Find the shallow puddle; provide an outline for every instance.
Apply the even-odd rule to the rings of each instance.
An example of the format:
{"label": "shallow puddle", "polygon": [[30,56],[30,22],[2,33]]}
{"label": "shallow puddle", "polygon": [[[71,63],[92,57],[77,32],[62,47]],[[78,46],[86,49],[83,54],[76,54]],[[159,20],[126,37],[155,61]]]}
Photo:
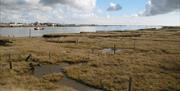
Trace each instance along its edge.
{"label": "shallow puddle", "polygon": [[122,49],[115,49],[115,50],[112,48],[107,48],[100,50],[103,52],[101,53],[114,54],[114,52],[117,53],[122,52]]}
{"label": "shallow puddle", "polygon": [[[35,67],[34,75],[38,77],[43,77],[41,76],[49,74],[54,73],[63,73],[64,69],[64,67],[70,66],[68,65],[70,64],[63,63],[59,65],[43,65],[39,67]],[[76,89],[78,91],[103,91],[101,90],[90,87],[75,80],[69,78],[65,76],[63,76],[65,77],[61,80],[55,83],[57,83],[57,84],[66,86]]]}

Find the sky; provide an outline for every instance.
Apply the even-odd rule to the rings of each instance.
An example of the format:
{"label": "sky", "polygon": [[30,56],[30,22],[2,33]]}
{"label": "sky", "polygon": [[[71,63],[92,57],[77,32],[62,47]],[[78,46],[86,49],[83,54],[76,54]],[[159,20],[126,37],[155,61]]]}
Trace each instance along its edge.
{"label": "sky", "polygon": [[165,25],[180,26],[180,0],[0,0],[0,22],[20,22],[29,23],[38,21],[39,22],[51,22],[55,23],[72,24],[100,24],[121,25]]}

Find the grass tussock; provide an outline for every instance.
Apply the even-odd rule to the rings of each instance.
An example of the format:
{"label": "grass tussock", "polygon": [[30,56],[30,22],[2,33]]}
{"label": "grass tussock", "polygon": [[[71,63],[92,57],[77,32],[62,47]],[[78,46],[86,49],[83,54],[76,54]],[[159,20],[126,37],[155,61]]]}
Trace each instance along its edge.
{"label": "grass tussock", "polygon": [[43,79],[53,82],[55,82],[63,79],[64,77],[62,73],[53,73],[51,74],[45,75],[44,74]]}
{"label": "grass tussock", "polygon": [[12,43],[14,43],[12,41],[7,39],[1,38],[0,39],[0,46],[8,46]]}

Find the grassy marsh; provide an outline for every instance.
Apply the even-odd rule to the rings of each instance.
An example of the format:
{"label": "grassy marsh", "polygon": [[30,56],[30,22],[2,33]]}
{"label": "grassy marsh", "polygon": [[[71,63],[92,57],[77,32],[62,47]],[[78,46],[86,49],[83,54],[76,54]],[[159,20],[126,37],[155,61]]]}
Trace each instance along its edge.
{"label": "grassy marsh", "polygon": [[[180,90],[180,34],[180,28],[161,28],[163,29],[153,30],[126,31],[116,32],[118,31],[110,32],[84,33],[74,34],[65,34],[45,35],[44,37],[24,38],[16,38],[0,37],[0,40],[8,40],[13,42],[8,42],[8,46],[0,45],[0,81],[1,79],[0,85],[3,89],[9,86],[25,89],[32,91],[36,90],[39,91],[51,90],[55,90],[61,89],[63,91],[75,91],[75,89],[67,87],[63,87],[55,84],[49,80],[59,79],[60,78],[53,75],[48,76],[48,80],[34,77],[33,75],[29,74],[29,63],[32,62],[42,64],[59,64],[64,62],[72,64],[72,65],[65,68],[65,72],[67,76],[83,83],[99,88],[110,91],[128,91],[128,85],[129,77],[132,77],[133,84],[132,85],[132,89],[135,91],[175,91]],[[122,51],[115,54],[103,53],[101,50],[105,48],[113,48],[115,44],[117,49],[122,49]],[[29,62],[25,62],[25,60],[29,54],[32,54],[32,58]],[[12,61],[13,66],[12,70],[9,69],[9,61]]]}

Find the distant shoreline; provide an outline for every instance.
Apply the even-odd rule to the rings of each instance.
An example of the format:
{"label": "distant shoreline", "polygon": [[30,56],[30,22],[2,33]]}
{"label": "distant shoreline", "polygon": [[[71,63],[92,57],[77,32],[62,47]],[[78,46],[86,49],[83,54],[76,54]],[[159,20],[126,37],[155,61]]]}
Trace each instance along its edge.
{"label": "distant shoreline", "polygon": [[74,27],[87,26],[97,26],[99,25],[91,24],[78,24],[80,25],[72,24],[48,24],[44,23],[46,24],[43,23],[41,24],[0,24],[0,28],[3,27]]}
{"label": "distant shoreline", "polygon": [[[87,24],[87,25],[86,24],[85,25],[82,25],[80,24],[80,25],[75,25],[75,24],[67,24],[67,25],[55,25],[55,26],[49,25],[49,26],[48,25],[35,26],[33,25],[33,26],[32,25],[28,25],[26,26],[26,25],[23,25],[22,26],[20,25],[20,26],[16,25],[16,26],[10,26],[10,25],[0,25],[0,28],[16,28],[16,27],[91,27],[91,26],[94,27],[94,26],[162,26],[162,25],[93,25],[93,24],[91,25],[91,24],[90,25]],[[167,27],[171,27],[171,26],[167,26]],[[172,27],[173,27],[173,26]]]}
{"label": "distant shoreline", "polygon": [[23,27],[21,28],[26,27],[24,28],[28,27],[32,28],[30,27],[92,27],[107,26],[158,26],[156,27],[160,26],[158,27],[164,27],[168,28],[173,27],[180,27],[180,25],[178,26],[179,25],[174,26],[170,26],[160,25],[103,25],[89,24],[78,24],[80,25],[76,24],[78,25],[74,24],[66,24],[62,25],[64,24],[60,25],[62,24],[57,25],[59,24],[52,26],[54,25],[42,25],[38,26],[32,25],[24,25],[16,26],[12,26],[5,24],[7,25],[1,25],[0,23],[0,28],[19,28]]}

